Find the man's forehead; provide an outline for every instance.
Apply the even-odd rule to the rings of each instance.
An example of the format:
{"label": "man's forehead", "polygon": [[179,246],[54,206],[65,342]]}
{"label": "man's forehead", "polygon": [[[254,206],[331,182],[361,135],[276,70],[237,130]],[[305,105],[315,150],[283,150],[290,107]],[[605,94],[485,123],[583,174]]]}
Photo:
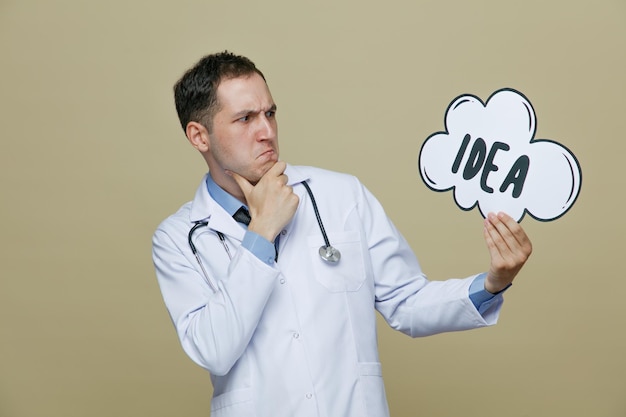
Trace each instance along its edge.
{"label": "man's forehead", "polygon": [[217,91],[218,98],[222,105],[252,105],[266,107],[274,104],[271,94],[267,85],[264,79],[255,73],[250,75],[237,77],[233,77],[222,80],[219,85]]}

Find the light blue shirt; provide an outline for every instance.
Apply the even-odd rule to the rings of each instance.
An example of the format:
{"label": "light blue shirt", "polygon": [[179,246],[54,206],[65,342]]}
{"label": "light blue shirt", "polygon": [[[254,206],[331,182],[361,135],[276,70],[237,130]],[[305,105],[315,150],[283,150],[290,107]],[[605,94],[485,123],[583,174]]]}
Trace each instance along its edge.
{"label": "light blue shirt", "polygon": [[[271,266],[275,263],[276,253],[276,248],[274,244],[258,234],[247,229],[242,242],[242,246],[248,250],[267,265]],[[477,276],[472,283],[469,289],[469,298],[477,309],[481,314],[488,309],[495,296],[505,291],[508,287],[496,294],[490,293],[485,289],[484,284],[487,274],[484,273]],[[233,216],[241,206],[249,208],[223,189],[208,175],[206,180],[208,191],[211,196],[229,215]],[[246,224],[240,223],[241,227],[247,228]]]}

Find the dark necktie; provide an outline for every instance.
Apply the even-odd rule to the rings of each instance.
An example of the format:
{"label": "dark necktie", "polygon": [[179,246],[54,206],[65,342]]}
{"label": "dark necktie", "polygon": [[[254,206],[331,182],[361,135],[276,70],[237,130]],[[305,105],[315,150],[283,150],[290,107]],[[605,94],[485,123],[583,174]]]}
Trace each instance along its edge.
{"label": "dark necktie", "polygon": [[251,217],[248,211],[245,207],[242,206],[237,210],[233,216],[234,219],[238,222],[245,224],[246,226],[249,225],[250,221],[251,221]]}

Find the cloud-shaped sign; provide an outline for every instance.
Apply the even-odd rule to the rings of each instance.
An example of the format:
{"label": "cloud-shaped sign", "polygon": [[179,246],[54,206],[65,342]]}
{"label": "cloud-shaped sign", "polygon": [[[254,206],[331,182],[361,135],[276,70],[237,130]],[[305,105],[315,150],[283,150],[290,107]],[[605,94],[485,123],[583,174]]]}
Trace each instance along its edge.
{"label": "cloud-shaped sign", "polygon": [[538,220],[545,221],[555,220],[567,212],[577,199],[581,185],[581,171],[577,159],[566,147],[552,140],[534,138],[536,130],[536,117],[532,105],[521,93],[512,89],[503,89],[495,92],[484,104],[479,98],[472,95],[459,96],[448,107],[445,118],[445,132],[436,132],[429,136],[422,146],[419,156],[419,168],[422,179],[430,189],[441,192],[453,190],[455,202],[464,210],[470,210],[477,205],[483,218],[490,212],[504,211],[519,222],[526,213]]}

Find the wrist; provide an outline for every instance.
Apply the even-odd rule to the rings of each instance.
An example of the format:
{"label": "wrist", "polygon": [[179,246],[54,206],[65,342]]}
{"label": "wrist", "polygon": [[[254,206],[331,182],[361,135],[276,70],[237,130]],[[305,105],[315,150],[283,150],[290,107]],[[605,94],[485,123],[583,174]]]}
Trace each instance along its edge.
{"label": "wrist", "polygon": [[513,284],[510,282],[500,282],[497,280],[495,280],[488,274],[484,282],[484,287],[486,291],[494,295],[499,293],[503,291]]}
{"label": "wrist", "polygon": [[260,222],[255,222],[253,219],[248,226],[248,230],[253,232],[263,237],[269,241],[273,243],[275,239],[279,232],[280,231],[275,231],[275,229],[271,227],[267,226],[263,226]]}

